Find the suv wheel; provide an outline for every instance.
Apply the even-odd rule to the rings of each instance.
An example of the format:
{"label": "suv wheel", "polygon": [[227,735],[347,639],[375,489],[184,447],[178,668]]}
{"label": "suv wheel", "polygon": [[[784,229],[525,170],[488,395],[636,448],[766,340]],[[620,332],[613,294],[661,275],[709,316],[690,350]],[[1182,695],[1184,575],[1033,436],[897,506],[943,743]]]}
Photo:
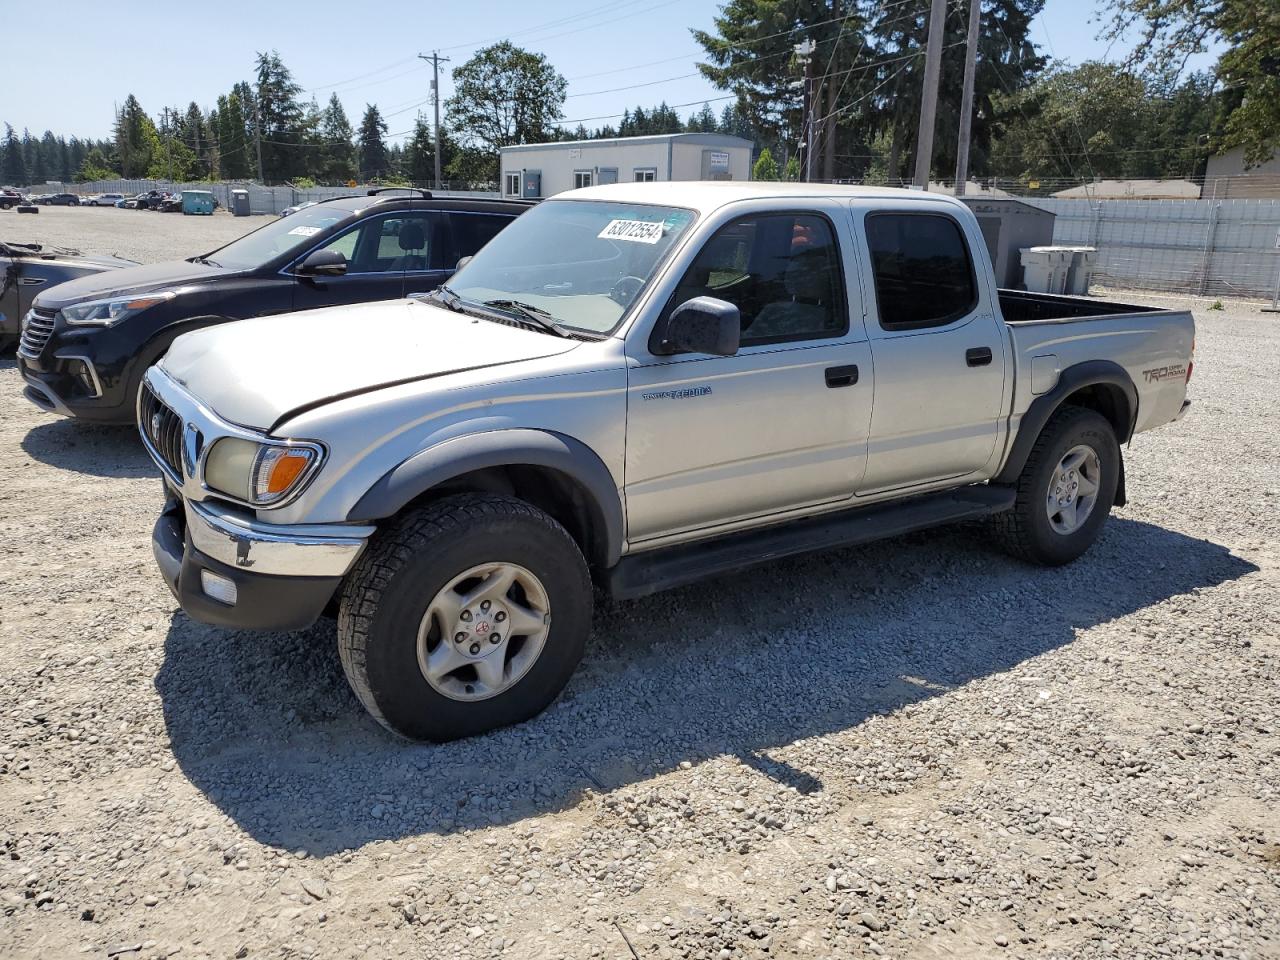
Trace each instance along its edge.
{"label": "suv wheel", "polygon": [[1048,566],[1062,565],[1080,557],[1097,538],[1113,504],[1119,478],[1120,450],[1112,425],[1096,411],[1068,405],[1054,414],[1035,443],[1016,485],[1017,496],[1014,508],[995,517],[996,528],[1010,551],[1025,560]]}
{"label": "suv wheel", "polygon": [[338,624],[339,654],[350,685],[367,710],[387,729],[411,739],[442,741],[469,736],[528,719],[545,709],[561,692],[581,658],[590,625],[592,593],[585,559],[567,531],[550,516],[522,501],[504,495],[453,495],[405,516],[370,546],[348,578],[342,593]]}

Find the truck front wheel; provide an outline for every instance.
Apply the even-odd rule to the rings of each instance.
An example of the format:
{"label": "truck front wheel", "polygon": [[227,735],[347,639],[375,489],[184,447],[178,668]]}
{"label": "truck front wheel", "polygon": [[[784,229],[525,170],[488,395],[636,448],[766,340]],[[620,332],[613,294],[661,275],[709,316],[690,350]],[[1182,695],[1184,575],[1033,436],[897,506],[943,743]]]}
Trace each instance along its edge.
{"label": "truck front wheel", "polygon": [[1016,506],[995,518],[996,528],[1006,546],[1015,555],[1030,562],[1051,566],[1066,564],[1082,555],[1096,540],[1114,502],[1120,471],[1120,450],[1113,427],[1103,416],[1090,409],[1066,405],[1051,417],[1036,442],[1016,483]]}
{"label": "truck front wheel", "polygon": [[591,621],[592,592],[585,559],[567,531],[549,515],[515,498],[486,494],[452,495],[401,518],[371,545],[347,579],[342,593],[338,623],[339,652],[348,681],[365,708],[386,728],[409,739],[444,741],[481,733],[530,718],[545,709],[562,691],[581,658]]}

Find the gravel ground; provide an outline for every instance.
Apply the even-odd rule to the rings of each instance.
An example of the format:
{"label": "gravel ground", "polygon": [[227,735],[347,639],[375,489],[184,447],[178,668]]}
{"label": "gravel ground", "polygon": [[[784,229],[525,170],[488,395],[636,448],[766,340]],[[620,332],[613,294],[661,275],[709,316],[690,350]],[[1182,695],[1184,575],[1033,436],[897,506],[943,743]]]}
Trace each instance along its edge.
{"label": "gravel ground", "polygon": [[[392,739],[362,712],[340,673],[332,623],[292,634],[258,635],[205,628],[177,612],[151,561],[148,536],[159,502],[159,480],[132,433],[52,419],[21,399],[12,355],[0,359],[0,669],[6,680],[0,756],[0,954],[9,957],[320,957],[712,958],[1280,956],[1280,552],[1268,523],[1280,505],[1274,446],[1280,325],[1248,304],[1201,312],[1191,415],[1134,442],[1127,462],[1131,505],[1115,513],[1094,551],[1066,569],[1034,570],[1004,557],[977,527],[942,530],[797,560],[639,602],[601,606],[582,669],[548,713],[520,727],[446,746],[415,746]],[[163,215],[109,210],[47,210],[38,224],[120,217],[150,229]],[[199,249],[232,219],[163,218]]]}
{"label": "gravel ground", "polygon": [[106,207],[60,207],[41,207],[38,215],[19,214],[14,211],[0,211],[0,240],[16,243],[37,243],[69,247],[91,254],[113,254],[145,263],[184,258],[209,252],[276,218],[262,215],[239,218],[221,210],[211,216],[189,216]]}

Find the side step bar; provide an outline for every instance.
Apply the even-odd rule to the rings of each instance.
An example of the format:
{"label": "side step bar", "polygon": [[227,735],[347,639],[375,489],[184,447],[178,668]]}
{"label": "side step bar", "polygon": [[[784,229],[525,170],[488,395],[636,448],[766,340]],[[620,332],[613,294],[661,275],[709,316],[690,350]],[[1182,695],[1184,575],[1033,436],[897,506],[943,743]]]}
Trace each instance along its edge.
{"label": "side step bar", "polygon": [[1013,508],[1016,494],[1011,486],[977,485],[893,502],[855,508],[707,540],[625,556],[606,574],[605,587],[614,599],[633,599],[802,553],[856,545],[962,520],[990,515]]}

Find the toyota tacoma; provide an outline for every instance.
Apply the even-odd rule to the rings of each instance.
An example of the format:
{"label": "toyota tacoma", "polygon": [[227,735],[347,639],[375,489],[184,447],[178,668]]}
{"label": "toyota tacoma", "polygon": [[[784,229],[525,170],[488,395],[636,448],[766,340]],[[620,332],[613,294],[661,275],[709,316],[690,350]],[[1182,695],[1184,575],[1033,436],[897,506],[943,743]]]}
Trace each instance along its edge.
{"label": "toyota tacoma", "polygon": [[335,610],[339,656],[354,692],[379,723],[408,738],[448,740],[528,719],[552,703],[577,666],[591,622],[594,587],[624,600],[804,551],[854,544],[961,519],[987,517],[1017,556],[1046,566],[1073,562],[1096,540],[1113,506],[1126,502],[1122,444],[1185,413],[1195,330],[1189,312],[997,289],[978,222],[964,204],[935,194],[826,185],[724,182],[597,186],[556,196],[521,216],[432,294],[253,320],[183,335],[146,377],[137,407],[142,438],[163,474],[167,501],[153,533],[154,555],[169,587],[193,619],[237,629],[296,630]]}

